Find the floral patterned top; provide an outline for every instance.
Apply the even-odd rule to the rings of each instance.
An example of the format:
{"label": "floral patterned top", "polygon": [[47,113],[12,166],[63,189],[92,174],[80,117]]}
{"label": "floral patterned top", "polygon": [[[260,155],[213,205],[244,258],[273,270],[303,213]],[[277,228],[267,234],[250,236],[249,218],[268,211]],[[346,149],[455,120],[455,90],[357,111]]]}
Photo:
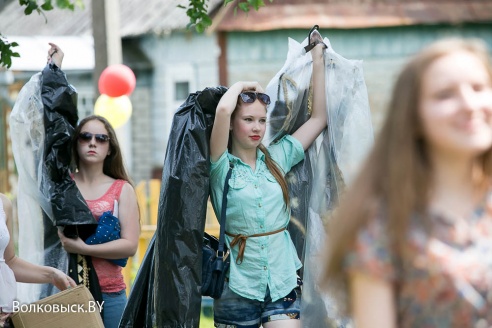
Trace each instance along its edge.
{"label": "floral patterned top", "polygon": [[435,213],[430,214],[433,227],[431,235],[427,234],[412,221],[405,250],[412,254],[408,260],[397,261],[389,246],[384,220],[377,218],[371,220],[366,228],[360,231],[353,248],[345,259],[346,269],[351,272],[360,272],[382,278],[394,284],[396,290],[398,327],[468,327],[479,328],[492,326],[492,199],[490,195],[468,220],[454,221],[449,216]]}

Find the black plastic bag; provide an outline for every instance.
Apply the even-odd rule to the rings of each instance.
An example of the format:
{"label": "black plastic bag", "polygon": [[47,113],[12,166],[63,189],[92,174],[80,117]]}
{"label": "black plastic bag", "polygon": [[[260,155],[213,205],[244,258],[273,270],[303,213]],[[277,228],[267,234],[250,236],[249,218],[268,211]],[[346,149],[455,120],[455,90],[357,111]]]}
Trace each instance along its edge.
{"label": "black plastic bag", "polygon": [[213,124],[216,107],[220,99],[227,89],[223,87],[215,87],[191,94],[175,113],[169,138],[164,165],[159,204],[155,248],[155,276],[154,291],[156,322],[156,327],[198,327],[201,309],[202,247],[207,205],[209,194],[209,140]]}
{"label": "black plastic bag", "polygon": [[[41,97],[44,109],[44,128],[45,132],[44,147],[44,171],[42,176],[44,188],[49,194],[47,196],[51,203],[52,217],[43,212],[44,231],[45,265],[56,267],[76,278],[76,273],[68,271],[66,265],[67,259],[67,253],[62,247],[57,234],[57,227],[64,227],[63,233],[69,237],[80,236],[83,240],[96,231],[97,223],[88,206],[70,175],[72,137],[78,120],[77,107],[77,92],[67,81],[65,73],[55,65],[49,63],[42,72]],[[49,284],[45,284],[42,288],[40,297],[43,298],[57,293],[58,289]]]}
{"label": "black plastic bag", "polygon": [[199,327],[201,301],[202,247],[209,187],[209,140],[213,124],[216,106],[223,94],[228,90],[224,87],[210,88],[191,94],[175,113],[168,143],[164,166],[158,212],[158,224],[156,232],[149,245],[133,286],[119,326],[120,328],[139,327]]}
{"label": "black plastic bag", "polygon": [[131,328],[135,327],[144,328],[155,328],[154,293],[154,274],[155,264],[154,260],[155,238],[155,233],[149,244],[132,287],[130,294],[119,325],[120,328]]}
{"label": "black plastic bag", "polygon": [[50,185],[49,190],[55,226],[78,226],[77,232],[73,227],[71,235],[78,235],[83,239],[94,233],[97,223],[73,180],[70,176],[71,152],[71,143],[74,130],[78,120],[77,107],[77,92],[68,82],[64,72],[54,65],[47,65],[42,72],[42,83],[41,94],[44,110],[45,146],[44,159],[46,183]]}

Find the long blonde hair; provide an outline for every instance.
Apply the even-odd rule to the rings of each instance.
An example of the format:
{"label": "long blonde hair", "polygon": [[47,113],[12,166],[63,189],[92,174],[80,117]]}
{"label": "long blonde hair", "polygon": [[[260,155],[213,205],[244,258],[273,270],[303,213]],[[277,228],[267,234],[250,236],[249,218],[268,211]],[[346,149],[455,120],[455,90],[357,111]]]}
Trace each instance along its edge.
{"label": "long blonde hair", "polygon": [[[430,45],[413,57],[402,70],[394,86],[386,118],[373,148],[354,182],[344,195],[340,204],[328,226],[329,240],[326,265],[322,280],[324,286],[335,287],[334,292],[341,291],[343,296],[347,297],[347,278],[343,266],[344,258],[353,245],[357,234],[367,223],[369,219],[377,215],[385,219],[392,248],[397,256],[401,256],[405,241],[410,218],[414,214],[425,214],[428,203],[433,171],[422,129],[422,125],[418,110],[421,97],[422,78],[427,69],[436,59],[457,51],[466,51],[478,57],[484,64],[492,80],[492,71],[486,47],[480,40],[466,40],[453,38],[441,40]],[[477,161],[485,177],[492,177],[492,150],[487,150]],[[429,231],[428,222],[423,215],[416,215],[416,220],[421,219],[419,223]],[[342,302],[341,307],[347,309],[346,297]]]}

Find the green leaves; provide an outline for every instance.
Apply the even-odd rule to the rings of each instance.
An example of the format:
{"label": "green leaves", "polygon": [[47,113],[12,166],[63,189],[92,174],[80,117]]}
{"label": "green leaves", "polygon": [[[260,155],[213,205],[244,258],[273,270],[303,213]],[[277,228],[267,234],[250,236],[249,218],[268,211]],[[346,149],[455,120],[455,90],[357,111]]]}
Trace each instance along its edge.
{"label": "green leaves", "polygon": [[[176,6],[186,10],[186,15],[190,18],[190,22],[186,25],[189,30],[192,26],[195,26],[195,30],[199,33],[202,33],[208,27],[212,25],[212,19],[208,15],[207,8],[208,8],[207,4],[209,0],[189,0],[188,7],[180,5]],[[252,8],[258,11],[260,7],[265,6],[264,0],[239,0],[234,10],[235,14],[238,8],[244,12],[248,13],[250,10]],[[224,6],[225,6],[236,0],[224,0]],[[268,1],[273,2],[273,0]]]}
{"label": "green leaves", "polygon": [[[37,11],[40,15],[44,11],[49,11],[54,9],[53,0],[43,0],[41,5],[38,4],[38,0],[19,0],[20,6],[25,6],[24,11],[25,15],[30,15],[33,11]],[[63,9],[67,9],[73,11],[77,7],[83,7],[83,0],[55,0],[55,4],[57,8]]]}
{"label": "green leaves", "polygon": [[[252,8],[256,10],[257,11],[260,9],[258,8],[265,6],[265,4],[263,0],[246,0],[242,2],[239,2],[238,4],[239,8],[245,12],[249,12],[250,8]],[[272,2],[272,0],[269,1]]]}
{"label": "green leaves", "polygon": [[190,0],[187,8],[181,5],[176,6],[186,10],[186,15],[190,18],[190,22],[186,25],[188,29],[195,25],[196,32],[202,33],[207,27],[211,25],[212,21],[208,15],[207,11],[208,5],[207,7],[208,0]]}
{"label": "green leaves", "polygon": [[238,6],[242,11],[246,12],[250,12],[249,11],[250,4],[249,4],[246,2],[240,2],[239,4],[238,2]]}
{"label": "green leaves", "polygon": [[41,6],[42,10],[49,11],[49,10],[53,10],[54,8],[51,3],[52,2],[47,2],[42,5]]}
{"label": "green leaves", "polygon": [[11,67],[12,63],[12,57],[20,57],[19,53],[13,51],[12,48],[17,47],[18,43],[15,42],[9,43],[4,36],[0,34],[0,65],[7,68],[7,69]]}
{"label": "green leaves", "polygon": [[25,15],[29,15],[35,10],[37,10],[38,6],[35,0],[19,0],[20,5],[22,6],[26,6],[25,10],[24,8],[24,13]]}

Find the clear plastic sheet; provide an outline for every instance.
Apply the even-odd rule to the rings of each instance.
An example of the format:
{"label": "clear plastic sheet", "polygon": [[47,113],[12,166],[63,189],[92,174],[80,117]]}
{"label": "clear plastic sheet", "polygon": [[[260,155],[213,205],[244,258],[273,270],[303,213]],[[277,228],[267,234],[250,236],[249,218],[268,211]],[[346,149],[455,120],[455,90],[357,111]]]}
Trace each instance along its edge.
{"label": "clear plastic sheet", "polygon": [[[303,262],[303,299],[301,307],[301,319],[303,327],[342,327],[348,325],[349,321],[339,316],[334,301],[324,292],[320,291],[318,283],[326,236],[324,220],[337,204],[339,195],[353,178],[359,166],[373,142],[373,132],[367,92],[363,75],[362,62],[345,59],[334,51],[326,37],[323,42],[328,46],[324,53],[328,123],[328,128],[306,152],[306,160],[295,166],[287,176],[292,204],[292,218],[289,230]],[[312,109],[312,88],[311,84],[312,68],[312,56],[304,51],[304,46],[308,43],[307,39],[301,44],[289,38],[289,50],[285,64],[267,86],[266,91],[270,96],[272,101],[268,111],[268,125],[265,143],[276,140],[287,133],[293,133],[301,124],[307,120]]]}
{"label": "clear plastic sheet", "polygon": [[[41,96],[41,73],[37,73],[22,87],[10,116],[10,128],[13,153],[19,178],[17,201],[19,224],[19,235],[18,244],[20,257],[30,262],[40,265],[44,264],[43,211],[52,215],[51,205],[38,186],[39,182],[38,178],[42,175],[42,160],[44,156],[44,140],[43,107]],[[41,290],[41,284],[18,284],[18,300],[23,303],[30,303],[38,300]]]}

